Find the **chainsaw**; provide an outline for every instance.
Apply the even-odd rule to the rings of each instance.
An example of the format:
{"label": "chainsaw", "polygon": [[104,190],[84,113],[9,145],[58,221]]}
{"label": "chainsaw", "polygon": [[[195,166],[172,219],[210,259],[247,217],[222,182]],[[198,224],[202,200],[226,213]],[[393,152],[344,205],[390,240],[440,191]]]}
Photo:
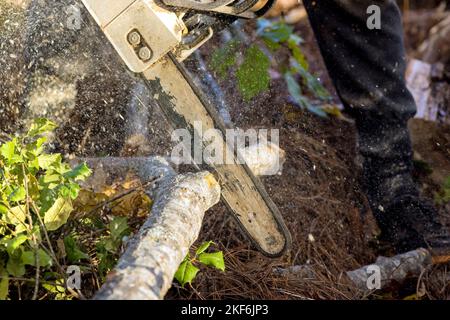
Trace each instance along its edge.
{"label": "chainsaw", "polygon": [[[267,12],[275,0],[215,0],[208,1],[182,0],[82,0],[86,8],[129,69],[143,78],[155,102],[161,109],[173,128],[183,128],[189,130],[192,137],[198,136],[198,122],[204,130],[217,129],[225,137],[227,128],[215,108],[211,106],[200,89],[195,85],[181,62],[211,38],[213,34],[240,18],[245,19],[257,18]],[[225,152],[231,155],[232,161],[225,164],[204,163],[196,166],[200,169],[209,170],[217,177],[222,189],[222,199],[244,232],[258,250],[267,256],[274,257],[280,256],[290,247],[291,237],[278,209],[268,195],[261,183],[242,160],[238,151],[233,148],[224,140]]]}

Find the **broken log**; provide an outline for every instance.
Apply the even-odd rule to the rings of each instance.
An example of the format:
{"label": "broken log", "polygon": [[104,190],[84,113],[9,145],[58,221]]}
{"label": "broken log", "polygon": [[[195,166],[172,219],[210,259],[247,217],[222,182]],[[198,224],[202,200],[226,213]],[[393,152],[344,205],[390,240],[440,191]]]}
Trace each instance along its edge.
{"label": "broken log", "polygon": [[[352,282],[360,289],[364,291],[370,291],[374,289],[383,289],[395,282],[400,283],[404,282],[406,279],[411,278],[419,277],[426,267],[432,264],[432,258],[430,252],[425,249],[418,249],[406,253],[397,255],[393,257],[378,257],[375,263],[346,273]],[[371,287],[369,284],[371,276],[375,281],[377,276],[379,276],[378,282],[380,283],[378,288]]]}
{"label": "broken log", "polygon": [[[91,158],[79,159],[75,162],[85,161],[93,170],[94,174],[85,182],[84,186],[95,190],[112,183],[118,178],[123,178],[131,171],[139,177],[142,182],[155,181],[146,191],[154,201],[150,216],[134,237],[129,242],[115,269],[107,277],[106,282],[97,293],[94,298],[100,300],[120,300],[163,299],[165,295],[171,286],[174,275],[189,249],[198,237],[205,212],[220,200],[220,187],[213,175],[208,172],[193,173],[177,175],[169,161],[162,157],[115,158],[110,156],[105,158]],[[270,143],[262,143],[243,150],[243,158],[248,161],[252,170],[257,174],[263,174],[273,170],[274,164],[284,160],[284,152],[275,145]],[[263,157],[265,160],[259,163]]]}
{"label": "broken log", "polygon": [[150,181],[156,181],[145,190],[154,201],[150,216],[134,237],[129,241],[125,250],[114,270],[108,274],[106,282],[93,298],[99,300],[151,300],[162,299],[171,286],[174,275],[189,249],[198,237],[205,212],[220,200],[220,186],[210,172],[191,173],[178,175],[167,160],[162,157],[117,158],[111,157],[104,158],[89,158],[79,159],[73,162],[85,161],[93,170],[93,175],[84,183],[83,187],[99,189],[106,185],[113,183],[116,179],[125,177],[130,171],[137,175],[143,183]]}
{"label": "broken log", "polygon": [[155,201],[152,208],[151,214],[136,236],[130,241],[127,248],[115,268],[107,277],[106,282],[93,298],[97,300],[152,300],[163,299],[172,284],[173,276],[199,234],[205,212],[220,200],[220,188],[214,177],[207,172],[180,175],[161,183],[155,194]]}
{"label": "broken log", "polygon": [[[374,264],[368,265],[355,270],[346,272],[348,279],[359,289],[367,293],[375,289],[383,289],[394,283],[401,283],[408,279],[412,278],[419,277],[424,270],[433,263],[431,255],[429,251],[425,249],[418,249],[410,252],[397,255],[393,257],[378,257]],[[273,273],[278,276],[291,277],[298,279],[315,279],[313,265],[298,265],[287,268],[274,268]]]}

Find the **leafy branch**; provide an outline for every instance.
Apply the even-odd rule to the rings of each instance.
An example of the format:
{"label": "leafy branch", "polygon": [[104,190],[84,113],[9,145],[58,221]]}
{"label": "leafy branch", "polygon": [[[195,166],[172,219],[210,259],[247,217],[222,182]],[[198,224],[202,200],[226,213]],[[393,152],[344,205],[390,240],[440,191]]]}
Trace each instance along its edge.
{"label": "leafy branch", "polygon": [[37,298],[39,288],[40,270],[49,268],[55,263],[63,271],[56,257],[48,232],[57,230],[66,223],[69,216],[73,210],[72,201],[77,198],[80,187],[77,182],[85,179],[92,173],[85,163],[73,168],[62,161],[62,157],[59,153],[49,154],[44,151],[44,145],[47,140],[45,135],[56,128],[56,124],[46,119],[36,119],[26,134],[22,136],[12,137],[0,146],[0,277],[0,299],[6,299],[9,291],[9,278],[19,278],[24,276],[29,268],[34,267],[35,272],[33,300]]}
{"label": "leafy branch", "polygon": [[299,77],[304,88],[316,98],[326,101],[330,99],[330,95],[317,78],[309,72],[309,65],[304,55],[300,46],[303,42],[303,39],[294,33],[293,27],[288,25],[282,20],[274,22],[261,18],[258,22],[257,34],[261,37],[268,48],[273,51],[277,51],[283,48],[288,49],[290,53],[288,65],[281,65],[280,67],[285,79],[289,93],[296,104],[300,107],[320,116],[326,116],[325,111],[313,105],[310,101],[304,94],[302,87],[297,80]]}
{"label": "leafy branch", "polygon": [[208,241],[201,244],[192,258],[189,252],[188,254],[180,265],[175,275],[175,279],[183,286],[188,283],[191,284],[196,277],[200,269],[198,266],[202,265],[215,268],[222,271],[225,271],[225,265],[222,251],[219,251],[210,253],[206,252],[211,245],[214,244],[212,241]]}
{"label": "leafy branch", "polygon": [[[259,19],[256,34],[263,44],[264,50],[258,44],[254,43],[244,48],[238,41],[232,40],[213,52],[210,65],[220,78],[225,79],[231,72],[233,67],[237,66],[235,74],[239,90],[244,100],[249,101],[269,88],[270,80],[269,70],[271,66],[270,52],[277,53],[284,51],[289,53],[288,61],[277,61],[277,67],[283,75],[289,94],[297,106],[320,116],[326,116],[327,111],[313,105],[306,95],[308,93],[321,101],[329,101],[332,97],[315,76],[309,72],[309,65],[302,51],[301,46],[303,39],[294,33],[294,29],[283,21],[272,21],[265,19]],[[241,54],[243,59],[236,58]]]}

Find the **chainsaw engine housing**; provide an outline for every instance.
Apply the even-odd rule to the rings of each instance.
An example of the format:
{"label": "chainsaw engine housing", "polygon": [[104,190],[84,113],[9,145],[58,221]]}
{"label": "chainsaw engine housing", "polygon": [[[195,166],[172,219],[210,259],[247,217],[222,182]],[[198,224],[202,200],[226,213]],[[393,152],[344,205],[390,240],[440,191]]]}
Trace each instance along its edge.
{"label": "chainsaw engine housing", "polygon": [[268,10],[274,0],[218,0],[207,2],[188,0],[82,0],[85,6],[131,71],[141,74],[168,53],[173,52],[179,61],[183,60],[212,37],[213,29],[230,23],[237,18],[254,18]]}

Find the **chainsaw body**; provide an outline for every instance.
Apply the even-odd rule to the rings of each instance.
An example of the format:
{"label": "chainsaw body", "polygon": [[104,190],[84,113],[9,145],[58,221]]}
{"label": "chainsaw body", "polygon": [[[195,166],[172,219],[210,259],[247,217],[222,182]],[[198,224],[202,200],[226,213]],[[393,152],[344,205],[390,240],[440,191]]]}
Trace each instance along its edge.
{"label": "chainsaw body", "polygon": [[159,1],[147,0],[116,0],[112,1],[96,0],[82,0],[88,10],[130,70],[137,73],[143,72],[169,53],[173,53],[179,61],[183,60],[208,40],[213,35],[213,28],[232,22],[236,18],[254,18],[267,10],[267,6],[271,5],[271,0],[267,0],[263,6],[259,0],[232,1],[224,0],[206,2],[200,2],[192,0],[163,0]]}

